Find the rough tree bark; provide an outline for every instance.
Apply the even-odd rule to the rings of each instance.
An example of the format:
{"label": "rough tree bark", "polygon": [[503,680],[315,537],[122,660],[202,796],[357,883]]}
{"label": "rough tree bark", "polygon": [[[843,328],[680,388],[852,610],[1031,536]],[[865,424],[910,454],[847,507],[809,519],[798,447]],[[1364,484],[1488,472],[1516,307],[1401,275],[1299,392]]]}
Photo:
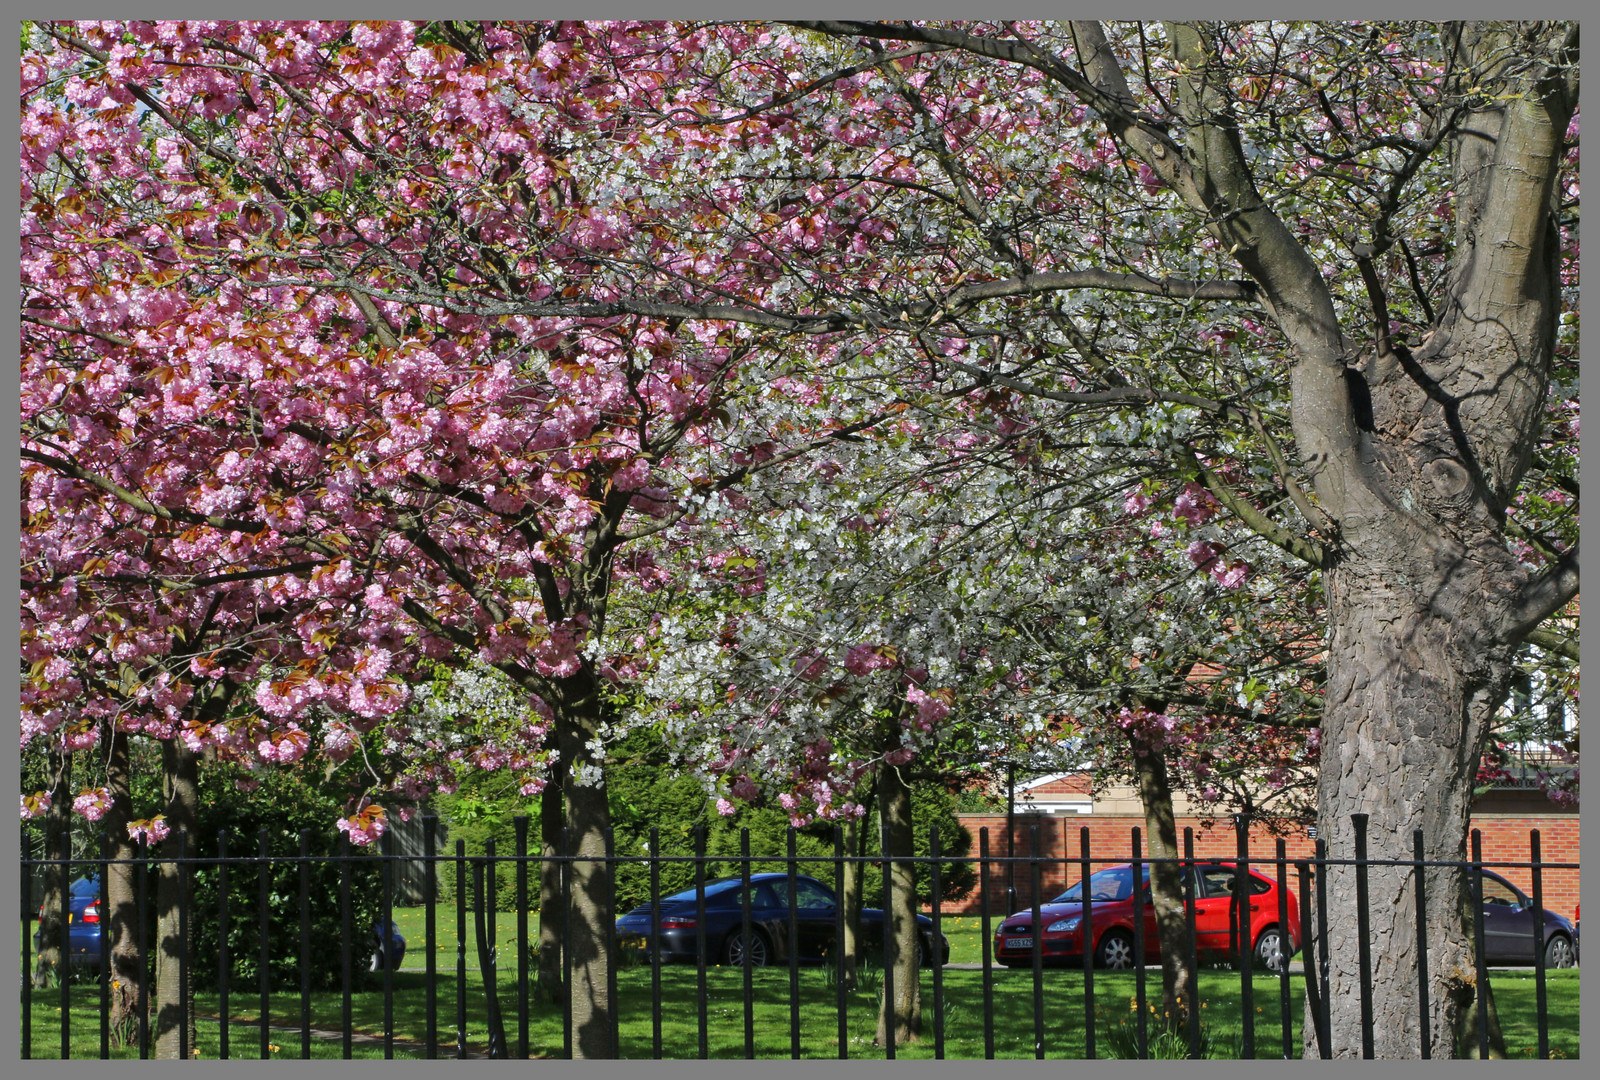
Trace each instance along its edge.
{"label": "rough tree bark", "polygon": [[1148,833],[1152,901],[1158,932],[1162,978],[1162,998],[1161,1021],[1169,1031],[1181,1032],[1187,1019],[1187,1006],[1191,992],[1186,961],[1188,942],[1180,868],[1176,862],[1154,861],[1178,858],[1181,853],[1178,845],[1171,789],[1164,756],[1161,751],[1130,735],[1129,743]]}
{"label": "rough tree bark", "polygon": [[563,914],[564,945],[570,954],[572,1051],[575,1058],[604,1059],[617,1057],[613,1031],[614,1002],[610,991],[615,907],[612,868],[604,861],[610,817],[607,793],[599,784],[581,783],[573,765],[593,758],[586,745],[599,737],[601,705],[599,690],[590,668],[586,667],[573,677],[556,681],[556,693],[547,698],[556,719],[555,732],[564,767],[562,789],[569,854],[578,858],[568,864],[569,904]]}
{"label": "rough tree bark", "polygon": [[[840,970],[839,978],[843,980],[847,992],[854,992],[858,986],[859,972],[863,963],[861,927],[864,864],[857,861],[845,861],[837,900],[844,908],[844,938],[839,947]],[[862,822],[871,815],[876,797],[876,782],[869,778],[866,791],[861,794],[859,802],[866,809],[862,818],[848,818],[842,825],[842,839],[847,858],[858,859],[866,855],[867,831]]]}
{"label": "rough tree bark", "polygon": [[565,815],[560,778],[556,776],[541,793],[540,812],[540,832],[541,854],[539,889],[540,899],[537,954],[537,985],[539,998],[550,1005],[561,1001],[562,966],[562,945],[565,935],[564,911],[561,902],[562,864],[553,860],[559,853]]}
{"label": "rough tree bark", "polygon": [[[68,969],[66,957],[61,946],[62,922],[62,899],[69,886],[61,864],[45,865],[42,872],[42,909],[39,919],[40,940],[31,982],[35,988],[47,988],[51,973],[64,978]],[[59,860],[70,856],[72,803],[71,780],[72,754],[53,748],[49,751],[47,763],[54,781],[50,790],[52,802],[44,817],[44,838],[43,859]]]}
{"label": "rough tree bark", "polygon": [[893,1016],[895,1046],[915,1042],[920,1038],[921,1006],[916,886],[913,863],[898,860],[914,856],[914,830],[910,790],[897,767],[879,762],[876,785],[882,824],[882,856],[889,862],[892,895],[885,900],[885,933],[895,941],[892,1002],[886,995],[880,1007],[876,1038],[877,1045],[888,1045],[890,1020]]}
{"label": "rough tree bark", "polygon": [[[192,872],[171,861],[160,862],[156,893],[157,926],[154,952],[154,992],[151,998],[153,1055],[156,1059],[181,1060],[184,1042],[191,1054],[195,1048],[194,977],[195,957],[190,956],[187,986],[180,966],[186,945],[180,919],[180,894],[192,895]],[[179,830],[186,831],[188,852],[192,856],[198,833],[198,753],[187,748],[179,739],[171,738],[162,742],[166,804],[163,812],[171,835],[163,845],[163,855],[170,860],[176,852]],[[191,921],[198,916],[190,911]]]}
{"label": "rough tree bark", "polygon": [[122,730],[112,734],[107,760],[106,785],[111,793],[111,808],[102,822],[110,840],[111,863],[106,876],[107,911],[102,913],[102,926],[111,938],[111,1002],[109,1024],[114,1032],[122,1032],[129,1023],[136,1024],[139,992],[145,977],[139,966],[138,939],[138,915],[135,860],[138,850],[128,835],[127,826],[132,817],[130,751],[130,736]]}

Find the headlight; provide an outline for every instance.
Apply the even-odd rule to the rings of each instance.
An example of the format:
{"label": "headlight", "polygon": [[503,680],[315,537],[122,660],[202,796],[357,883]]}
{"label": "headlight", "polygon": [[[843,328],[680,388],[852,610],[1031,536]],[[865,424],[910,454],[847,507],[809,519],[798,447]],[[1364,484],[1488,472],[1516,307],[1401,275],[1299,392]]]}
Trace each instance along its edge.
{"label": "headlight", "polygon": [[1081,920],[1081,916],[1056,921],[1052,923],[1046,928],[1047,932],[1069,932],[1077,929]]}

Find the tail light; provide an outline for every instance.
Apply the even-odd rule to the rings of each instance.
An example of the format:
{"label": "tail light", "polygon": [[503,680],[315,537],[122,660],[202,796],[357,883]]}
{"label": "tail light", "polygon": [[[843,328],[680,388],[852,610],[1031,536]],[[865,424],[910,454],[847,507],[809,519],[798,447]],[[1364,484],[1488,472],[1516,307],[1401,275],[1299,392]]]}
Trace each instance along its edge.
{"label": "tail light", "polygon": [[697,924],[696,918],[681,916],[669,916],[661,919],[660,926],[661,930],[679,930],[694,929]]}
{"label": "tail light", "polygon": [[82,922],[87,923],[99,923],[100,917],[97,904],[92,904],[85,908],[81,918]]}

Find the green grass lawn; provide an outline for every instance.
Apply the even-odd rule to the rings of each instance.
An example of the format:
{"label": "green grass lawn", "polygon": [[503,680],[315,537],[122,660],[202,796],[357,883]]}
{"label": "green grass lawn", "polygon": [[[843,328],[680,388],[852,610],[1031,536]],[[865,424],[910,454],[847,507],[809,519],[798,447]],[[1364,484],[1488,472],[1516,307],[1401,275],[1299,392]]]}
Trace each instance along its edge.
{"label": "green grass lawn", "polygon": [[[1077,1058],[1085,1055],[1083,975],[1075,970],[1046,971],[1044,982],[1044,1048],[1047,1058]],[[1004,1059],[1034,1056],[1032,971],[997,970],[994,974],[995,1055]],[[983,1058],[982,972],[943,971],[945,1055],[950,1058]],[[661,971],[664,1058],[697,1058],[699,1025],[694,967],[674,967]],[[744,1057],[742,971],[721,967],[708,969],[707,1042],[712,1058]],[[782,968],[754,971],[756,1058],[789,1057],[789,975]],[[826,969],[801,970],[802,1057],[835,1058],[839,1055],[833,987]],[[630,1058],[652,1057],[651,968],[633,966],[618,973],[621,1054]],[[1235,1056],[1242,1027],[1237,972],[1201,971],[1202,1017],[1220,1056]],[[1501,1018],[1514,1057],[1535,1056],[1534,987],[1531,975],[1507,971],[1495,980]],[[418,1057],[425,1031],[424,974],[404,969],[393,976],[396,1057]],[[1551,1056],[1578,1057],[1578,971],[1550,973]],[[1100,971],[1094,981],[1098,1056],[1107,1056],[1111,1029],[1131,1022],[1134,975]],[[869,972],[864,989],[847,1000],[847,1051],[851,1058],[882,1058],[882,1050],[874,1046],[876,974]],[[1281,1057],[1278,981],[1271,975],[1254,976],[1257,1057]],[[72,1057],[98,1057],[98,987],[87,984],[72,986]],[[60,1011],[55,991],[36,994],[32,1004],[32,1052],[36,1058],[60,1057]],[[234,1057],[260,1056],[255,995],[235,995],[232,1000],[231,1051]],[[535,1055],[562,1056],[560,1008],[535,1004],[530,1011],[530,1044]],[[452,964],[437,980],[440,1057],[455,1056],[457,988]],[[468,1052],[485,1052],[488,1022],[476,974],[469,975],[465,1035]],[[369,988],[353,996],[351,1029],[378,1036],[383,1030],[383,993]],[[922,975],[925,1007],[923,1040],[897,1051],[903,1059],[934,1056],[931,971]],[[337,1031],[342,1027],[340,993],[313,994],[310,1004],[312,1026]],[[299,998],[288,993],[271,998],[269,1016],[273,1023],[298,1028]],[[498,981],[513,1051],[518,1041],[515,974]],[[299,1031],[271,1032],[272,1058],[299,1057]],[[198,1049],[202,1058],[217,1056],[217,1024],[201,1023]],[[340,1057],[340,1041],[312,1039],[313,1057]],[[1294,1030],[1301,1016],[1301,983],[1297,979],[1289,1010]],[[216,1013],[216,994],[198,995],[201,1013]],[[356,1045],[354,1057],[382,1057],[382,1047]],[[1153,970],[1146,973],[1149,993],[1159,986]],[[113,1048],[113,1057],[133,1057],[137,1053]]]}

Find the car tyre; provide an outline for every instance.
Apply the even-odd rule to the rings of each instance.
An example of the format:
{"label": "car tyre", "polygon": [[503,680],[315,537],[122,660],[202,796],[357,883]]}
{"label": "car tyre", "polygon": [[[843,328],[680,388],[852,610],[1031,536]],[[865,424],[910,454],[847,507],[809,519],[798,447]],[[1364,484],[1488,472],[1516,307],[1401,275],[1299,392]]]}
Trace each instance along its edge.
{"label": "car tyre", "polygon": [[1545,969],[1573,968],[1577,966],[1577,956],[1572,940],[1562,933],[1558,933],[1551,936],[1545,947]]}
{"label": "car tyre", "polygon": [[[742,967],[745,961],[744,936],[738,929],[727,937],[722,951],[725,965],[737,967]],[[766,938],[759,929],[751,931],[749,955],[751,967],[765,967],[769,961],[770,951]]]}
{"label": "car tyre", "polygon": [[1253,956],[1256,966],[1276,974],[1287,960],[1284,951],[1284,938],[1279,927],[1274,926],[1264,929],[1256,941]]}
{"label": "car tyre", "polygon": [[1112,929],[1102,936],[1096,952],[1096,962],[1099,967],[1115,970],[1129,970],[1135,966],[1134,943],[1132,935],[1122,929]]}

